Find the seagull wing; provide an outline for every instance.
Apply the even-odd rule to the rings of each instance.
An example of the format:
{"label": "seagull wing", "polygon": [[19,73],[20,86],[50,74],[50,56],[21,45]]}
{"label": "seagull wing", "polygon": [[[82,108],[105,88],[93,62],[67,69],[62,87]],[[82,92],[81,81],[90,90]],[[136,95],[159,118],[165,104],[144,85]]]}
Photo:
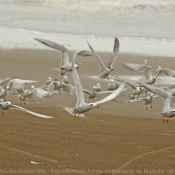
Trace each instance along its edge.
{"label": "seagull wing", "polygon": [[170,110],[171,97],[170,93],[169,93],[162,89],[154,86],[152,85],[150,85],[143,83],[142,86],[152,92],[158,95],[164,99],[164,100],[162,108],[162,112],[167,111],[169,108]]}
{"label": "seagull wing", "polygon": [[110,60],[109,59],[108,67],[112,67],[112,66],[118,55],[119,51],[120,44],[118,38],[115,37],[114,43],[113,54]]}
{"label": "seagull wing", "polygon": [[163,69],[159,70],[160,73],[158,74],[162,73],[168,76],[172,76],[175,77],[175,71],[167,68],[161,68]]}
{"label": "seagull wing", "polygon": [[54,118],[54,117],[42,114],[36,113],[21,107],[16,105],[13,105],[9,106],[13,109],[16,109],[21,111],[26,112],[37,117],[44,118],[50,119],[49,118],[51,119],[52,118]]}
{"label": "seagull wing", "polygon": [[128,63],[124,63],[123,66],[128,69],[138,71],[139,72],[143,72],[147,69],[149,68],[147,67],[151,67],[144,64],[136,64]]}
{"label": "seagull wing", "polygon": [[87,40],[86,40],[89,46],[89,47],[94,54],[95,57],[97,61],[97,63],[100,69],[101,73],[103,73],[104,72],[106,68],[100,57],[95,51],[92,47]]}
{"label": "seagull wing", "polygon": [[32,80],[27,80],[17,79],[14,79],[10,80],[7,86],[11,89],[12,88],[18,89],[23,87],[28,84],[32,83],[36,83],[38,81]]}
{"label": "seagull wing", "polygon": [[162,97],[163,98],[171,97],[170,94],[171,93],[169,93],[164,90],[153,85],[151,85],[144,83],[138,83],[140,84],[149,91]]}
{"label": "seagull wing", "polygon": [[123,88],[124,88],[125,84],[125,82],[122,82],[118,89],[116,90],[112,93],[106,97],[99,101],[93,103],[98,104],[104,103],[113,99],[118,95],[119,95]]}
{"label": "seagull wing", "polygon": [[12,77],[7,77],[3,79],[0,81],[0,86],[4,85],[5,83],[12,79]]}
{"label": "seagull wing", "polygon": [[80,56],[85,56],[85,57],[89,56],[93,56],[95,54],[93,52],[86,50],[82,50],[80,51],[79,51],[77,55]]}
{"label": "seagull wing", "polygon": [[146,80],[151,79],[153,77],[152,72],[152,67],[148,66],[146,66],[145,72],[145,76]]}
{"label": "seagull wing", "polygon": [[76,97],[76,91],[75,87],[70,84],[68,84],[64,86],[63,87],[64,92],[65,92],[75,97]]}
{"label": "seagull wing", "polygon": [[132,89],[136,89],[136,86],[133,84],[129,82],[126,82],[127,86],[128,84]]}
{"label": "seagull wing", "polygon": [[75,61],[76,55],[81,51],[77,51],[74,55],[72,61],[72,74],[74,81],[76,90],[77,104],[75,105],[79,105],[85,103],[83,91],[82,85],[80,80],[79,76],[75,67]]}
{"label": "seagull wing", "polygon": [[69,50],[67,48],[60,44],[52,42],[53,41],[49,41],[44,39],[40,39],[36,38],[36,40],[47,46],[60,51],[62,54],[62,62],[61,63],[62,65],[65,64],[69,63]]}

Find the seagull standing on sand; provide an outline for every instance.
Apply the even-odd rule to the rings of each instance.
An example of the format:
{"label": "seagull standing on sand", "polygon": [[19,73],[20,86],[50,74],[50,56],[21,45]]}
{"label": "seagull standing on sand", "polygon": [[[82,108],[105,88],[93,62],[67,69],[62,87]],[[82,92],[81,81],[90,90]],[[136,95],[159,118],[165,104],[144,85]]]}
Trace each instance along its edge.
{"label": "seagull standing on sand", "polygon": [[76,107],[74,108],[70,108],[62,106],[65,110],[76,118],[85,117],[84,113],[88,111],[93,108],[99,108],[98,104],[104,103],[113,99],[121,92],[125,85],[125,84],[126,83],[122,82],[120,87],[115,91],[108,96],[101,100],[93,103],[86,103],[84,99],[83,89],[81,83],[81,82],[76,69],[75,66],[75,59],[76,55],[81,51],[77,51],[74,55],[73,59],[72,60],[72,73],[75,85],[76,90],[76,94],[77,100]]}
{"label": "seagull standing on sand", "polygon": [[62,78],[62,82],[67,83],[65,84],[69,84],[69,80],[67,76],[64,76],[63,80]]}
{"label": "seagull standing on sand", "polygon": [[[44,39],[40,39],[36,38],[36,40],[47,46],[57,50],[61,52],[61,67],[53,69],[59,71],[61,70],[61,75],[64,75],[66,71],[71,72],[72,70],[72,64],[69,59],[69,55],[70,51],[67,48],[60,44],[52,42],[53,41],[49,41]],[[77,54],[80,56],[91,56],[93,55],[92,52],[88,51],[82,51]],[[78,68],[78,65],[75,64],[75,68]]]}
{"label": "seagull standing on sand", "polygon": [[96,92],[100,92],[101,91],[101,87],[100,83],[97,83],[96,88]]}
{"label": "seagull standing on sand", "polygon": [[149,85],[144,83],[140,83],[143,87],[147,89],[151,92],[156,94],[163,98],[163,104],[161,114],[163,117],[163,123],[167,122],[166,123],[170,122],[169,121],[169,118],[171,118],[175,116],[175,105],[174,103],[171,107],[170,104],[171,106],[171,101],[172,97],[170,93],[160,88],[156,87],[152,85]]}
{"label": "seagull standing on sand", "polygon": [[89,46],[89,47],[94,54],[94,55],[96,59],[101,72],[101,76],[98,78],[108,78],[109,80],[109,77],[108,77],[112,70],[114,70],[113,65],[113,64],[117,58],[119,51],[120,44],[118,38],[115,37],[114,44],[113,53],[111,58],[108,63],[108,67],[105,67],[105,66],[101,58],[100,57],[95,51],[89,43],[87,40],[87,42]]}
{"label": "seagull standing on sand", "polygon": [[113,91],[117,89],[116,86],[116,85],[113,79],[112,78],[108,84],[108,91]]}

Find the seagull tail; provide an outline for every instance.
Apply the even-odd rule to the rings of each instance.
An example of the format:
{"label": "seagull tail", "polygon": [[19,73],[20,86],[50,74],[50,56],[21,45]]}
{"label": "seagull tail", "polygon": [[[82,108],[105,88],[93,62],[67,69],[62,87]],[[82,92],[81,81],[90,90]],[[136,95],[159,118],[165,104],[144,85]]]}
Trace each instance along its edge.
{"label": "seagull tail", "polygon": [[[74,108],[65,107],[66,106],[58,105],[61,106],[63,108],[65,109],[64,110],[68,112],[70,115],[74,116],[74,112],[73,114],[74,110]],[[80,118],[84,118],[87,117],[83,114],[80,114],[79,116]]]}

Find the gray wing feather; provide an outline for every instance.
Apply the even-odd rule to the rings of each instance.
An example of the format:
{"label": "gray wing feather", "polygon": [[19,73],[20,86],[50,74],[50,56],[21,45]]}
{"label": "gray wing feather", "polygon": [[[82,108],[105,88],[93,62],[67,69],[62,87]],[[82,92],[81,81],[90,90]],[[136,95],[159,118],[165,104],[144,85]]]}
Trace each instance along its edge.
{"label": "gray wing feather", "polygon": [[69,61],[69,50],[67,48],[60,44],[56,43],[53,42],[48,40],[42,39],[40,39],[36,38],[36,40],[47,46],[60,51],[62,54],[62,63],[60,64],[64,65],[62,64],[67,64]]}
{"label": "gray wing feather", "polygon": [[113,99],[118,95],[119,95],[123,88],[124,88],[125,84],[125,82],[122,82],[118,89],[116,90],[112,93],[103,99],[99,101],[93,103],[98,104],[104,103]]}
{"label": "gray wing feather", "polygon": [[114,43],[113,54],[110,60],[109,59],[108,67],[112,67],[112,66],[118,55],[119,51],[120,44],[119,41],[117,37],[115,37]]}
{"label": "gray wing feather", "polygon": [[103,73],[106,68],[100,57],[95,51],[92,47],[87,40],[86,40],[88,44],[90,49],[94,54],[95,57],[97,61],[97,63],[100,69],[101,73]]}
{"label": "gray wing feather", "polygon": [[13,109],[16,109],[21,111],[26,112],[37,117],[50,119],[53,118],[54,118],[54,117],[42,114],[36,113],[26,109],[19,106],[13,105],[9,106]]}

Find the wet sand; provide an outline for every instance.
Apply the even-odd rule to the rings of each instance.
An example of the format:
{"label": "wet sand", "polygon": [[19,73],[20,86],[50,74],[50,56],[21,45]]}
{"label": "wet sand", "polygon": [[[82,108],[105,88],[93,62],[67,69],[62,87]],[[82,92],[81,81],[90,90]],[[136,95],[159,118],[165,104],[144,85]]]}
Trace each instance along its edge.
{"label": "wet sand", "polygon": [[[33,111],[54,116],[54,119],[43,119],[35,117],[23,112],[11,109],[6,112],[5,116],[1,116],[0,129],[0,174],[18,174],[22,172],[21,174],[30,174],[26,171],[32,171],[36,174],[98,174],[174,174],[175,142],[174,138],[175,128],[175,123],[174,119],[170,120],[169,124],[163,124],[160,115],[162,100],[157,97],[153,102],[153,108],[146,110],[143,102],[129,104],[124,102],[126,97],[117,96],[116,101],[111,101],[107,103],[101,104],[99,109],[93,109],[86,113],[87,118],[83,119],[75,119],[63,110],[58,104],[69,107],[75,107],[76,99],[69,95],[62,92],[62,94],[54,95],[47,99],[29,101],[24,107]],[[51,69],[58,67],[60,62],[60,53],[55,51],[33,50],[1,50],[0,61],[1,79],[11,75],[15,78],[37,80],[36,87],[43,85],[48,77],[62,79],[60,73]],[[115,69],[113,73],[119,76],[128,75],[140,75],[124,68],[122,64],[126,62],[135,63],[142,63],[143,59],[147,59],[154,70],[159,65],[173,69],[173,64],[174,58],[168,57],[157,57],[120,53],[114,65]],[[98,76],[100,72],[93,57],[85,58],[81,57],[77,57],[76,62],[79,66],[78,72],[84,88],[91,90],[93,85],[101,83],[103,90],[107,90],[107,86],[108,82],[98,79],[88,77],[91,76]],[[10,101],[14,104],[19,105],[19,98],[15,96],[9,95],[6,100]],[[109,53],[99,53],[106,65],[111,54]],[[72,73],[67,73],[69,80],[73,85]],[[39,162],[43,164],[37,165],[31,164],[30,161]],[[102,98],[102,95],[95,100]]]}

